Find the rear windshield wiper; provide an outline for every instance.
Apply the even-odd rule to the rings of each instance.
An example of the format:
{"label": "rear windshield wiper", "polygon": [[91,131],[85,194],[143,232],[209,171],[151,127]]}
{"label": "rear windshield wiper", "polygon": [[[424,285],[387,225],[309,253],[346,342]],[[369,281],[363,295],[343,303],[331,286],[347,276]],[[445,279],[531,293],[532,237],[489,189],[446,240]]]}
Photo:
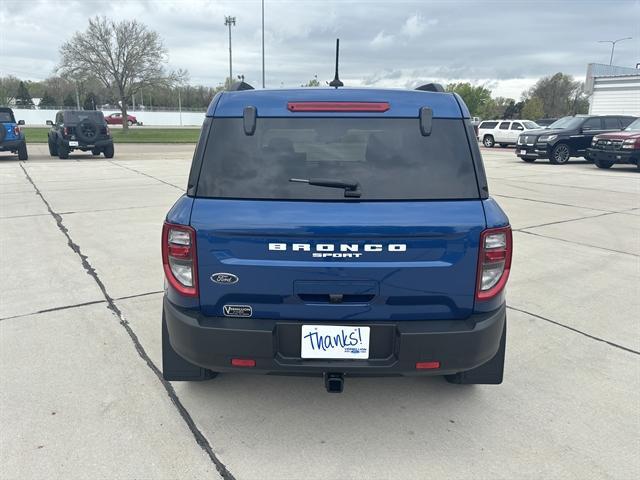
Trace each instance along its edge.
{"label": "rear windshield wiper", "polygon": [[327,187],[332,188],[340,188],[344,189],[344,197],[360,197],[361,195],[360,186],[358,182],[350,181],[345,181],[333,179],[328,179],[314,178],[308,179],[290,178],[289,181],[299,183],[305,183],[310,185]]}

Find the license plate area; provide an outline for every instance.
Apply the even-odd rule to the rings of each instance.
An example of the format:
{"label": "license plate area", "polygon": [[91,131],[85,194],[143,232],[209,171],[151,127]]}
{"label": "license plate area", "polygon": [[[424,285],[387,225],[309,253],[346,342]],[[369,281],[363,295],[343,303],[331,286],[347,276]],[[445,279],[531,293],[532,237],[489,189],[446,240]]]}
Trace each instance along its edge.
{"label": "license plate area", "polygon": [[[305,359],[301,358],[302,334],[302,324],[298,322],[294,322],[284,321],[277,324],[274,337],[275,356],[278,361],[284,364],[298,364],[307,361],[314,361],[314,359]],[[379,362],[377,361],[393,362],[396,357],[395,354],[398,340],[396,326],[393,324],[378,323],[366,325],[369,329],[369,352],[368,361]],[[313,324],[318,325],[310,321],[309,325]]]}
{"label": "license plate area", "polygon": [[365,326],[308,325],[302,325],[301,334],[301,351],[300,356],[304,359],[369,359],[369,346],[370,328]]}
{"label": "license plate area", "polygon": [[79,142],[77,141],[69,141],[69,146],[71,147],[75,147],[79,146]]}
{"label": "license plate area", "polygon": [[522,155],[526,155],[527,153],[527,151],[525,150],[520,150],[520,154]]}

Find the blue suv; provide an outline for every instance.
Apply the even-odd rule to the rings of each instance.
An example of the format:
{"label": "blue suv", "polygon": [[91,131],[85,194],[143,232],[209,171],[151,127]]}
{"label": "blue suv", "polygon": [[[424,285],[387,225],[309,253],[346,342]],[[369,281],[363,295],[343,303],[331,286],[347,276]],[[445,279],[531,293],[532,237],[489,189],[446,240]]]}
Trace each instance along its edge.
{"label": "blue suv", "polygon": [[24,123],[23,119],[16,123],[12,108],[4,108],[0,107],[0,151],[7,151],[18,154],[19,160],[23,161],[28,160],[28,155],[25,136],[20,127]]}
{"label": "blue suv", "polygon": [[502,383],[506,332],[505,288],[511,267],[512,237],[508,218],[489,194],[485,172],[467,107],[458,95],[444,92],[439,84],[428,84],[416,90],[339,89],[245,90],[220,92],[210,104],[193,159],[186,192],[168,212],[162,233],[162,255],[166,280],[162,319],[163,373],[166,380],[205,380],[221,372],[322,375],[328,392],[341,392],[346,375],[443,375],[450,383]]}

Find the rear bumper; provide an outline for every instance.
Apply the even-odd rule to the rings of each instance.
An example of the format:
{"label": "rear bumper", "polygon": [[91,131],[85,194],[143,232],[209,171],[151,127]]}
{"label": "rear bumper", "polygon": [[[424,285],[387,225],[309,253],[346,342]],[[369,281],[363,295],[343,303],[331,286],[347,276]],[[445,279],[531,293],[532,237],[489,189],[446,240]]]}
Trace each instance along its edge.
{"label": "rear bumper", "polygon": [[78,142],[78,146],[71,146],[70,143],[72,140],[66,139],[61,140],[62,144],[67,147],[71,150],[89,150],[95,148],[102,148],[109,145],[113,144],[113,138],[108,138],[106,139],[99,139],[94,142],[90,143],[83,142],[78,140],[73,140],[73,141]]}
{"label": "rear bumper", "polygon": [[0,151],[16,151],[21,145],[25,143],[25,139],[16,139],[14,140],[5,140],[2,142],[0,142]]}
{"label": "rear bumper", "polygon": [[597,161],[602,161],[618,163],[630,163],[637,164],[640,158],[640,150],[618,150],[612,151],[590,148],[587,151],[587,156],[590,160]]}
{"label": "rear bumper", "polygon": [[[164,296],[164,313],[171,345],[178,354],[193,364],[215,371],[245,371],[250,373],[315,375],[327,372],[337,372],[350,375],[370,375],[374,376],[427,374],[444,375],[472,369],[489,361],[498,351],[506,317],[505,305],[490,313],[473,315],[465,320],[447,320],[376,322],[343,322],[344,325],[370,326],[370,358],[366,360],[310,360],[300,358],[301,321],[219,317],[205,317],[195,312],[175,306]],[[254,368],[231,367],[231,358],[253,359],[256,363]],[[432,370],[416,370],[416,362],[440,361],[440,368]],[[321,322],[335,325],[341,322]]]}

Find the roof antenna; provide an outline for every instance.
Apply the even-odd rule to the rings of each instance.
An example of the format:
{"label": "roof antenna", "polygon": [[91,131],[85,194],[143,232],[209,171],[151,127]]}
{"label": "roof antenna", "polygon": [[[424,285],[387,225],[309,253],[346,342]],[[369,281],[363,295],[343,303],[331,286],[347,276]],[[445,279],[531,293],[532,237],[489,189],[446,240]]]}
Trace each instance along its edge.
{"label": "roof antenna", "polygon": [[336,59],[335,76],[333,80],[328,85],[336,88],[344,86],[343,82],[339,79],[338,73],[339,55],[339,39],[340,38],[336,39]]}

